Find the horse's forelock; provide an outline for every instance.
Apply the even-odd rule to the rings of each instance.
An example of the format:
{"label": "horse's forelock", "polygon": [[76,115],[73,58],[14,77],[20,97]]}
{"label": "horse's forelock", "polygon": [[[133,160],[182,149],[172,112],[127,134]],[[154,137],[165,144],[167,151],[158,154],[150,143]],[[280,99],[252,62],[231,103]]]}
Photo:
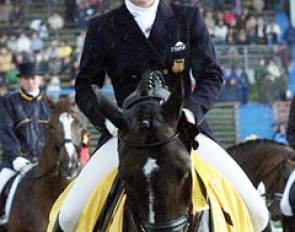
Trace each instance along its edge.
{"label": "horse's forelock", "polygon": [[66,99],[61,99],[63,100],[60,100],[54,108],[52,113],[55,114],[60,114],[64,112],[68,112],[72,111],[73,107],[70,101]]}

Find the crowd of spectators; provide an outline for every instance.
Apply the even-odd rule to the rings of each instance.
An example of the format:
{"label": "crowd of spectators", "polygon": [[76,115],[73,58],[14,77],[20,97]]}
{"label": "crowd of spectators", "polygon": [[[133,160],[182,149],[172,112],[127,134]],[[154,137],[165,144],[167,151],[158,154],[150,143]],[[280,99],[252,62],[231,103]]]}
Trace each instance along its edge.
{"label": "crowd of spectators", "polygon": [[[250,93],[256,95],[256,99],[264,103],[271,103],[277,100],[285,100],[290,97],[288,89],[288,72],[291,65],[295,58],[295,28],[290,25],[284,32],[275,20],[274,11],[271,7],[270,1],[262,0],[260,1],[252,1],[253,5],[250,9],[242,6],[245,1],[239,1],[240,5],[236,5],[238,1],[231,1],[231,9],[221,11],[224,1],[201,1],[202,8],[205,22],[209,30],[210,35],[216,46],[219,51],[225,51],[229,61],[232,55],[235,57],[239,55],[243,56],[243,50],[241,55],[238,47],[246,46],[268,46],[275,49],[277,53],[270,57],[266,53],[266,57],[261,59],[259,68],[254,67],[254,83],[250,83],[248,71],[243,64],[239,66],[233,62],[224,68],[224,75],[225,79],[224,86],[224,91],[220,97],[220,101],[238,101],[244,104],[248,102]],[[264,13],[267,9],[268,14]]]}
{"label": "crowd of spectators", "polygon": [[[56,89],[60,88],[60,76],[69,75],[73,85],[76,72],[77,74],[82,49],[84,42],[89,19],[110,10],[112,4],[112,0],[65,0],[64,13],[57,6],[61,3],[57,0],[30,0],[31,2],[41,4],[48,3],[49,14],[46,19],[37,17],[29,20],[27,18],[27,7],[21,7],[28,3],[21,0],[0,0],[0,23],[7,25],[7,29],[0,32],[0,86],[17,83],[17,66],[25,62],[36,62],[40,64],[44,72],[51,77],[49,83]],[[270,0],[253,1],[251,9],[244,7],[246,1],[238,0],[227,1],[223,0],[210,1],[194,0],[176,0],[175,2],[199,5],[202,11],[211,36],[217,48],[230,47],[229,51],[237,53],[234,48],[240,45],[255,45],[278,46],[278,56],[266,59],[261,59],[259,68],[255,72],[255,85],[257,90],[258,100],[268,103],[286,98],[287,87],[287,76],[291,61],[295,56],[295,30],[292,26],[284,33],[273,18]],[[224,65],[225,80],[223,93],[220,97],[220,101],[238,101],[244,104],[249,101],[249,95],[252,91],[248,72],[243,65]],[[77,26],[75,30],[79,32],[76,36],[76,41],[68,41],[60,37],[60,33],[68,24]],[[268,10],[271,14],[265,14],[263,10]],[[230,8],[224,6],[230,2]]]}
{"label": "crowd of spectators", "polygon": [[[59,33],[65,26],[68,10],[66,7],[64,14],[53,7],[59,1],[48,0],[48,4],[52,6],[50,13],[46,20],[43,18],[34,18],[31,20],[27,20],[26,11],[21,0],[15,3],[10,0],[0,2],[0,21],[7,26],[0,31],[0,95],[6,94],[8,89],[19,81],[18,76],[18,66],[23,63],[30,62],[34,62],[38,63],[44,73],[50,77],[48,81],[48,89],[52,89],[56,90],[60,89],[60,78],[62,75],[71,77],[71,85],[73,85],[75,76],[78,69],[81,54],[86,34],[86,30],[82,29],[78,26],[79,32],[76,36],[76,41],[67,41],[60,38]],[[44,1],[31,0],[34,2],[44,4]],[[81,0],[77,5],[84,4]],[[91,4],[95,4],[93,0]],[[86,4],[90,4],[88,1]]]}

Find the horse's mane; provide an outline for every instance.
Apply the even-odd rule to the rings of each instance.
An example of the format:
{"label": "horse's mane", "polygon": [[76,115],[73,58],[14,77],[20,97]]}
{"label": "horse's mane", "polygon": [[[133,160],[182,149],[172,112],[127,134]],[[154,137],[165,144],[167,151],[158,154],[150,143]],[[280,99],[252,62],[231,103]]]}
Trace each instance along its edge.
{"label": "horse's mane", "polygon": [[[262,149],[265,151],[271,151],[271,153],[278,153],[282,154],[282,153],[286,154],[290,157],[295,159],[295,150],[293,150],[290,146],[273,140],[267,139],[258,139],[254,140],[250,140],[245,142],[243,142],[237,145],[230,146],[227,150],[229,154],[234,155],[234,154],[238,154],[241,152],[245,152],[247,148],[248,150],[249,155],[253,154],[253,149],[257,147],[264,148]],[[263,147],[263,145],[267,146],[269,147]]]}
{"label": "horse's mane", "polygon": [[254,140],[249,140],[236,145],[233,145],[227,148],[228,152],[229,151],[233,149],[241,149],[245,147],[245,146],[254,145],[252,146],[259,144],[266,144],[264,143],[269,144],[278,145],[284,147],[288,147],[288,145],[272,140],[268,139],[256,139]]}

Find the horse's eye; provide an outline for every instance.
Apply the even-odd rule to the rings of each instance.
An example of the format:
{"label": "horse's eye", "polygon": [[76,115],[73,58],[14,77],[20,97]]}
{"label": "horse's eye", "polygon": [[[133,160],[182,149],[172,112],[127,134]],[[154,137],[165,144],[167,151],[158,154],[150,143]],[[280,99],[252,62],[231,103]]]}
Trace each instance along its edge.
{"label": "horse's eye", "polygon": [[141,122],[141,126],[145,129],[150,129],[151,128],[151,124],[150,121],[146,120],[144,120]]}

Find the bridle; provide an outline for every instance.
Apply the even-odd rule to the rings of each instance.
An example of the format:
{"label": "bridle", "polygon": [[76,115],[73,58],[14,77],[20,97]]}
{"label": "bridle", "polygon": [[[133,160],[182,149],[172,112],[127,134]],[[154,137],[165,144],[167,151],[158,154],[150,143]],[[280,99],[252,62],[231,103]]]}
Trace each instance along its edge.
{"label": "bridle", "polygon": [[187,214],[181,216],[173,220],[167,221],[166,222],[152,223],[137,219],[134,215],[129,207],[128,206],[127,212],[128,214],[135,229],[136,227],[136,232],[155,232],[159,231],[163,232],[167,231],[172,232],[178,231],[183,228],[188,228],[191,223],[192,217]]}
{"label": "bridle", "polygon": [[59,154],[62,147],[63,147],[67,144],[69,143],[74,145],[75,148],[78,152],[81,148],[81,147],[80,143],[79,145],[75,143],[72,139],[65,139],[58,145],[56,145],[56,150],[58,155]]}
{"label": "bridle", "polygon": [[[55,146],[56,154],[56,155],[60,153],[61,148],[67,144],[68,143],[72,143],[77,151],[78,152],[80,150],[81,146],[74,143],[72,139],[64,139],[59,145]],[[58,161],[54,166],[47,171],[38,175],[39,176],[35,176],[31,179],[40,179],[49,175],[53,173],[55,176],[58,168],[60,164],[60,161]]]}
{"label": "bridle", "polygon": [[[170,142],[173,141],[178,138],[178,132],[168,138],[154,142],[146,144],[138,144],[131,142],[127,140],[122,136],[119,135],[118,137],[120,142],[124,143],[126,146],[134,148],[146,148],[150,147],[159,146]],[[148,101],[149,103],[158,104],[162,104],[160,103],[164,100],[159,97],[153,96],[144,96],[129,102],[129,104],[125,106],[125,109],[129,109],[134,106],[137,105],[141,105]],[[145,119],[144,121],[143,119],[142,123],[146,123]]]}
{"label": "bridle", "polygon": [[142,222],[140,223],[140,227],[142,232],[164,231],[170,231],[168,232],[178,231],[183,228],[185,228],[189,226],[189,215],[184,215],[182,216],[181,216],[176,219],[170,221],[157,223]]}
{"label": "bridle", "polygon": [[[155,232],[159,231],[163,232],[167,231],[171,232],[178,231],[183,228],[188,228],[191,223],[192,217],[188,214],[182,215],[175,219],[168,221],[156,223],[152,223],[145,221],[141,220],[135,216],[128,206],[127,213],[128,213],[132,223],[137,232]],[[126,139],[122,136],[118,137],[120,142],[129,147],[136,148],[147,148],[159,146],[173,141],[177,139],[180,134],[177,132],[171,136],[171,137],[159,140],[154,142],[142,144],[131,142]],[[161,100],[157,97],[149,96],[145,96],[131,102],[126,108],[130,108],[131,106],[143,104],[144,102],[149,101],[150,103],[154,103],[161,104]]]}
{"label": "bridle", "polygon": [[168,143],[174,140],[178,137],[178,135],[180,134],[176,133],[169,138],[161,140],[156,142],[145,144],[135,144],[128,141],[123,138],[124,137],[119,136],[119,140],[125,144],[126,145],[130,147],[137,148],[144,148],[158,146]]}
{"label": "bridle", "polygon": [[[141,220],[135,216],[128,206],[127,212],[129,216],[134,227],[139,232],[155,232],[159,231],[163,232],[167,231],[171,232],[178,231],[183,228],[188,228],[194,218],[189,214],[189,209],[187,214],[179,216],[178,218],[168,221],[156,223],[153,223]],[[166,144],[175,140],[179,137],[179,133],[177,132],[170,137],[153,142],[149,143],[140,144],[129,141],[122,136],[118,136],[120,142],[129,147],[134,148],[145,148],[156,147],[161,145]],[[137,105],[141,105],[146,103],[146,102],[154,104],[161,104],[163,101],[163,99],[157,96],[142,96],[132,100],[127,103],[124,107],[124,109],[129,109]]]}
{"label": "bridle", "polygon": [[[271,175],[271,174],[275,173],[275,175],[272,179],[272,181],[268,188],[271,189],[276,181],[279,180],[283,170],[285,169],[286,164],[290,163],[294,168],[295,164],[295,163],[291,161],[289,156],[286,156],[281,162],[263,176],[261,179],[266,179],[270,177]],[[282,196],[282,193],[266,193],[262,195],[262,196],[266,198],[267,203],[268,201],[267,205],[270,206],[274,203],[274,200],[280,201]]]}

